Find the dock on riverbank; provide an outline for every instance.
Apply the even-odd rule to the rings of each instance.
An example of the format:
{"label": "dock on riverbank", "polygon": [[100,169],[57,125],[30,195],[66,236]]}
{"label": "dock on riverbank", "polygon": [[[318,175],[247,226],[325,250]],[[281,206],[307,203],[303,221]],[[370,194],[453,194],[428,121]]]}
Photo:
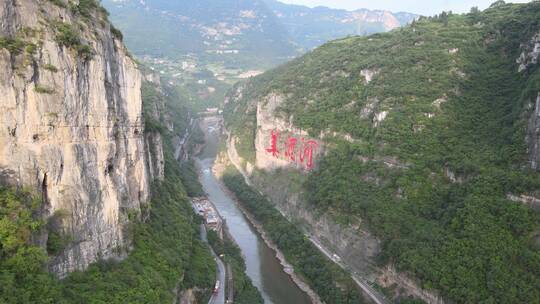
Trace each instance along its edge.
{"label": "dock on riverbank", "polygon": [[193,210],[194,208],[195,212],[204,218],[205,226],[209,229],[217,232],[221,239],[223,236],[223,219],[219,214],[216,208],[212,203],[207,197],[195,197],[191,199]]}

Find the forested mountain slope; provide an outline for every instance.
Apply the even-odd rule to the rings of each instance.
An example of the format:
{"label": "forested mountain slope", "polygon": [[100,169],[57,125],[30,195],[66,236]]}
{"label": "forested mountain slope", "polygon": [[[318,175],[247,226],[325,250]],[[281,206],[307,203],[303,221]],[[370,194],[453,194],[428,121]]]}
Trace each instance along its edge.
{"label": "forested mountain slope", "polygon": [[[463,15],[442,14],[434,18],[423,18],[404,28],[367,37],[354,37],[333,41],[296,60],[239,85],[229,94],[225,113],[230,133],[229,154],[275,202],[277,206],[295,220],[302,220],[313,229],[322,227],[320,218],[325,218],[349,231],[356,231],[358,237],[374,254],[359,250],[346,261],[352,265],[358,260],[366,260],[364,271],[381,285],[388,286],[389,269],[395,268],[433,296],[418,290],[406,290],[410,294],[435,303],[438,294],[448,302],[471,303],[491,302],[510,303],[538,303],[540,296],[540,219],[539,130],[540,74],[537,63],[540,52],[540,2],[534,1],[528,4],[509,4],[499,1],[488,9]],[[393,276],[399,287],[405,280],[401,277]],[[339,250],[341,240],[329,240]]]}

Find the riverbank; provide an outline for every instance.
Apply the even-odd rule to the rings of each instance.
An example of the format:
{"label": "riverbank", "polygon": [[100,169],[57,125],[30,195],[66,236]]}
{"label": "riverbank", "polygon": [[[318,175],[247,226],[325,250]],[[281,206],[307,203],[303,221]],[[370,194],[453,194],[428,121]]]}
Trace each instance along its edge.
{"label": "riverbank", "polygon": [[230,166],[226,170],[222,178],[223,182],[231,192],[235,193],[239,202],[246,210],[263,228],[269,237],[286,257],[295,268],[299,276],[305,280],[325,303],[364,303],[362,293],[349,274],[324,255],[315,247],[295,224],[290,222],[284,217],[279,212],[269,201],[266,197],[248,185],[242,176],[234,167]]}

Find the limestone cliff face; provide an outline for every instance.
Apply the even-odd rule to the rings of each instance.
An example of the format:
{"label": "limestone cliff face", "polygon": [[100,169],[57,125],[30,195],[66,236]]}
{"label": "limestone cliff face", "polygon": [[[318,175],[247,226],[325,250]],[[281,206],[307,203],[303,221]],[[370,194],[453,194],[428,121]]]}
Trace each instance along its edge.
{"label": "limestone cliff face", "polygon": [[149,199],[149,177],[146,159],[141,96],[141,76],[122,44],[112,33],[104,14],[96,7],[84,12],[55,5],[50,1],[22,0],[5,0],[0,3],[0,36],[5,41],[18,41],[22,48],[0,48],[0,147],[0,169],[3,182],[32,188],[42,193],[45,217],[55,216],[60,224],[59,232],[69,242],[50,263],[50,269],[61,277],[74,270],[83,269],[100,258],[121,258],[129,248],[129,238],[127,234],[128,214],[139,214],[140,206]]}
{"label": "limestone cliff face", "polygon": [[519,57],[516,61],[518,65],[518,72],[522,72],[531,67],[537,64],[540,53],[540,32],[538,32],[527,42],[521,44],[521,49],[522,51]]}
{"label": "limestone cliff face", "polygon": [[[285,98],[278,94],[271,93],[260,100],[256,102],[256,124],[255,145],[256,157],[255,168],[266,170],[274,170],[280,168],[292,168],[303,171],[308,171],[316,168],[318,162],[324,151],[322,141],[318,138],[310,137],[308,133],[294,126],[291,121],[286,120],[277,115],[279,106],[284,102]],[[252,171],[252,164],[248,164],[248,171]]]}
{"label": "limestone cliff face", "polygon": [[157,180],[161,181],[164,180],[164,167],[165,163],[164,158],[163,143],[163,139],[160,133],[155,132],[145,134],[145,144],[147,153],[148,161],[148,165],[149,173],[151,180]]}

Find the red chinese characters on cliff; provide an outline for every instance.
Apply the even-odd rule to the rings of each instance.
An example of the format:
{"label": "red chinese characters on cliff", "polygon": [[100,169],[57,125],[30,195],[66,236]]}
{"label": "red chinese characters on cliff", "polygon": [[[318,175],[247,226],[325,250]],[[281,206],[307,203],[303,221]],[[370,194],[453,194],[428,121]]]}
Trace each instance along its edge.
{"label": "red chinese characters on cliff", "polygon": [[304,163],[304,159],[306,162],[306,167],[310,170],[313,166],[313,154],[316,153],[317,146],[317,142],[313,140],[309,140],[305,142],[304,142],[303,138],[302,140],[303,144],[299,159],[301,163]]}
{"label": "red chinese characters on cliff", "polygon": [[271,156],[278,157],[279,153],[278,149],[277,148],[277,143],[279,135],[279,132],[275,131],[272,131],[271,134],[271,147],[265,150],[273,155]]}
{"label": "red chinese characters on cliff", "polygon": [[289,160],[293,162],[295,161],[295,153],[296,149],[297,139],[293,137],[289,137],[286,142],[287,151],[285,153],[285,157]]}
{"label": "red chinese characters on cliff", "polygon": [[[298,162],[303,165],[308,169],[312,169],[314,165],[313,158],[317,151],[318,147],[318,143],[314,140],[306,140],[302,137],[299,141],[297,138],[288,136],[284,141],[284,145],[285,149],[284,155],[285,159],[291,162]],[[280,152],[278,148],[279,136],[279,132],[272,130],[270,136],[271,141],[270,143],[270,147],[265,149],[267,152],[272,154],[272,156],[277,158],[280,156]]]}

